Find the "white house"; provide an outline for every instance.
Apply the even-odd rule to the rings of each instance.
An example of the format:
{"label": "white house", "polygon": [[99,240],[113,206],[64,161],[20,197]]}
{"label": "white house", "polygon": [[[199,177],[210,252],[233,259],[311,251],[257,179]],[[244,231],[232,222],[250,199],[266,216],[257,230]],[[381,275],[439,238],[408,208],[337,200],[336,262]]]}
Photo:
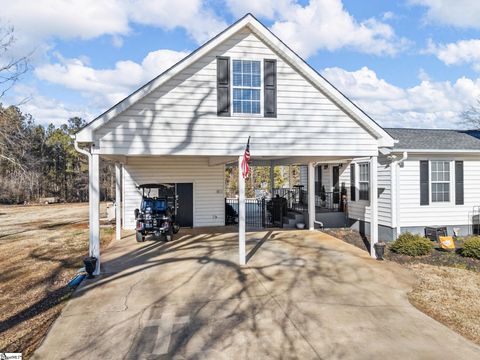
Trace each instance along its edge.
{"label": "white house", "polygon": [[[378,210],[379,238],[385,240],[393,240],[402,232],[407,231],[424,235],[425,227],[438,226],[446,226],[451,235],[455,230],[462,236],[472,231],[473,220],[478,222],[480,199],[480,131],[409,129],[385,129],[397,142],[388,154],[379,156],[377,169],[378,179]],[[369,192],[361,189],[369,190],[368,159],[355,159],[347,162],[330,164],[317,164],[315,169],[316,193],[317,202],[321,194],[319,188],[324,186],[326,194],[340,192],[343,184],[348,201],[344,214],[317,211],[317,220],[322,222],[327,226],[350,226],[368,234],[370,218]],[[307,169],[303,167],[301,179],[306,186]]]}
{"label": "white house", "polygon": [[[195,227],[225,225],[224,178],[225,165],[239,162],[244,150],[247,138],[251,135],[251,153],[253,161],[279,165],[298,164],[308,166],[308,226],[313,230],[315,215],[315,187],[314,166],[320,163],[348,163],[355,159],[356,166],[364,168],[367,163],[372,171],[359,170],[362,178],[367,177],[369,187],[377,189],[377,181],[385,180],[380,170],[377,180],[377,162],[379,154],[389,153],[394,146],[394,138],[376,123],[252,16],[248,14],[169,69],[96,118],[75,135],[75,148],[89,156],[90,173],[90,252],[99,258],[99,157],[111,160],[117,163],[117,202],[124,205],[117,208],[117,237],[120,233],[120,217],[124,229],[134,228],[134,211],[141,198],[136,186],[148,182],[173,183],[183,187],[185,204],[190,204],[191,225]],[[373,197],[358,204],[358,217],[369,221],[372,247],[377,240],[378,221],[383,221],[382,198]],[[244,179],[239,177],[240,212],[239,217],[239,263],[245,263],[245,232]],[[344,166],[341,175],[347,182],[349,166]]]}

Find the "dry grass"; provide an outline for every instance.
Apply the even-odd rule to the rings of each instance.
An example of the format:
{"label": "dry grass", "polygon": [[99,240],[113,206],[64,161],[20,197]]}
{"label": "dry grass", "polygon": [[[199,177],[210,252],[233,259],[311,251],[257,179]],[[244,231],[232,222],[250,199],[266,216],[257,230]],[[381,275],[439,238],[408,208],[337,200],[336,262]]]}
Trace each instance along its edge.
{"label": "dry grass", "polygon": [[[0,352],[22,352],[26,358],[35,350],[60,312],[72,291],[65,286],[82,265],[82,258],[88,253],[88,204],[61,204],[44,206],[0,206],[0,299]],[[112,227],[102,227],[102,248],[112,240],[114,233]]]}
{"label": "dry grass", "polygon": [[465,337],[480,345],[480,273],[468,270],[446,267],[435,266],[424,264],[405,265],[413,271],[417,279],[417,283],[409,295],[410,302],[419,309],[438,321],[444,324]]}

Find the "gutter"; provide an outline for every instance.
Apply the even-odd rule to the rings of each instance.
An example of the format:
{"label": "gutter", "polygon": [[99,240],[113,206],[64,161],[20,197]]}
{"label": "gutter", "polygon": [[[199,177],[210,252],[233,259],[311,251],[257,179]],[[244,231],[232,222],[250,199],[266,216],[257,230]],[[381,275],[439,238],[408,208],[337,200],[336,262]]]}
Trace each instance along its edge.
{"label": "gutter", "polygon": [[395,209],[395,214],[392,214],[392,219],[395,219],[395,226],[397,238],[400,234],[400,188],[399,190],[400,182],[400,165],[408,159],[408,152],[404,151],[401,158],[395,161],[395,190],[394,188],[395,194],[395,207],[392,203],[392,210]]}

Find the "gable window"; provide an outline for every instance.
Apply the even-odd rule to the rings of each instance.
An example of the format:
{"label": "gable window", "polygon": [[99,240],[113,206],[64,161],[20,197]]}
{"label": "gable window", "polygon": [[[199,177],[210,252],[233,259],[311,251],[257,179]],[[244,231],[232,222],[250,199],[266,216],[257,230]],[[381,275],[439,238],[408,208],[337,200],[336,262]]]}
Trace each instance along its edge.
{"label": "gable window", "polygon": [[233,82],[233,114],[261,114],[261,61],[243,60],[233,60],[232,68]]}
{"label": "gable window", "polygon": [[430,161],[431,173],[431,198],[432,202],[450,202],[450,161]]}
{"label": "gable window", "polygon": [[369,200],[369,176],[370,178],[369,169],[369,163],[360,163],[358,164],[359,176],[359,200]]}

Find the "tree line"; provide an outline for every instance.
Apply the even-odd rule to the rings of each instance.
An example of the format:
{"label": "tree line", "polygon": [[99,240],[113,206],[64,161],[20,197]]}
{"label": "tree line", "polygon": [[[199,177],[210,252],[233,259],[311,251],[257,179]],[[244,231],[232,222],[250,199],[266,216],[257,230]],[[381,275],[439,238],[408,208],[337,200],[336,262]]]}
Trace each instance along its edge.
{"label": "tree line", "polygon": [[[88,201],[88,158],[74,149],[72,135],[86,124],[85,120],[77,117],[70,118],[66,123],[59,126],[37,124],[31,115],[22,113],[18,107],[14,106],[5,107],[0,103],[0,203],[12,204],[37,202],[44,198],[53,197],[59,201],[75,202]],[[101,161],[101,200],[110,200],[114,198],[114,167],[112,163],[107,161]]]}

